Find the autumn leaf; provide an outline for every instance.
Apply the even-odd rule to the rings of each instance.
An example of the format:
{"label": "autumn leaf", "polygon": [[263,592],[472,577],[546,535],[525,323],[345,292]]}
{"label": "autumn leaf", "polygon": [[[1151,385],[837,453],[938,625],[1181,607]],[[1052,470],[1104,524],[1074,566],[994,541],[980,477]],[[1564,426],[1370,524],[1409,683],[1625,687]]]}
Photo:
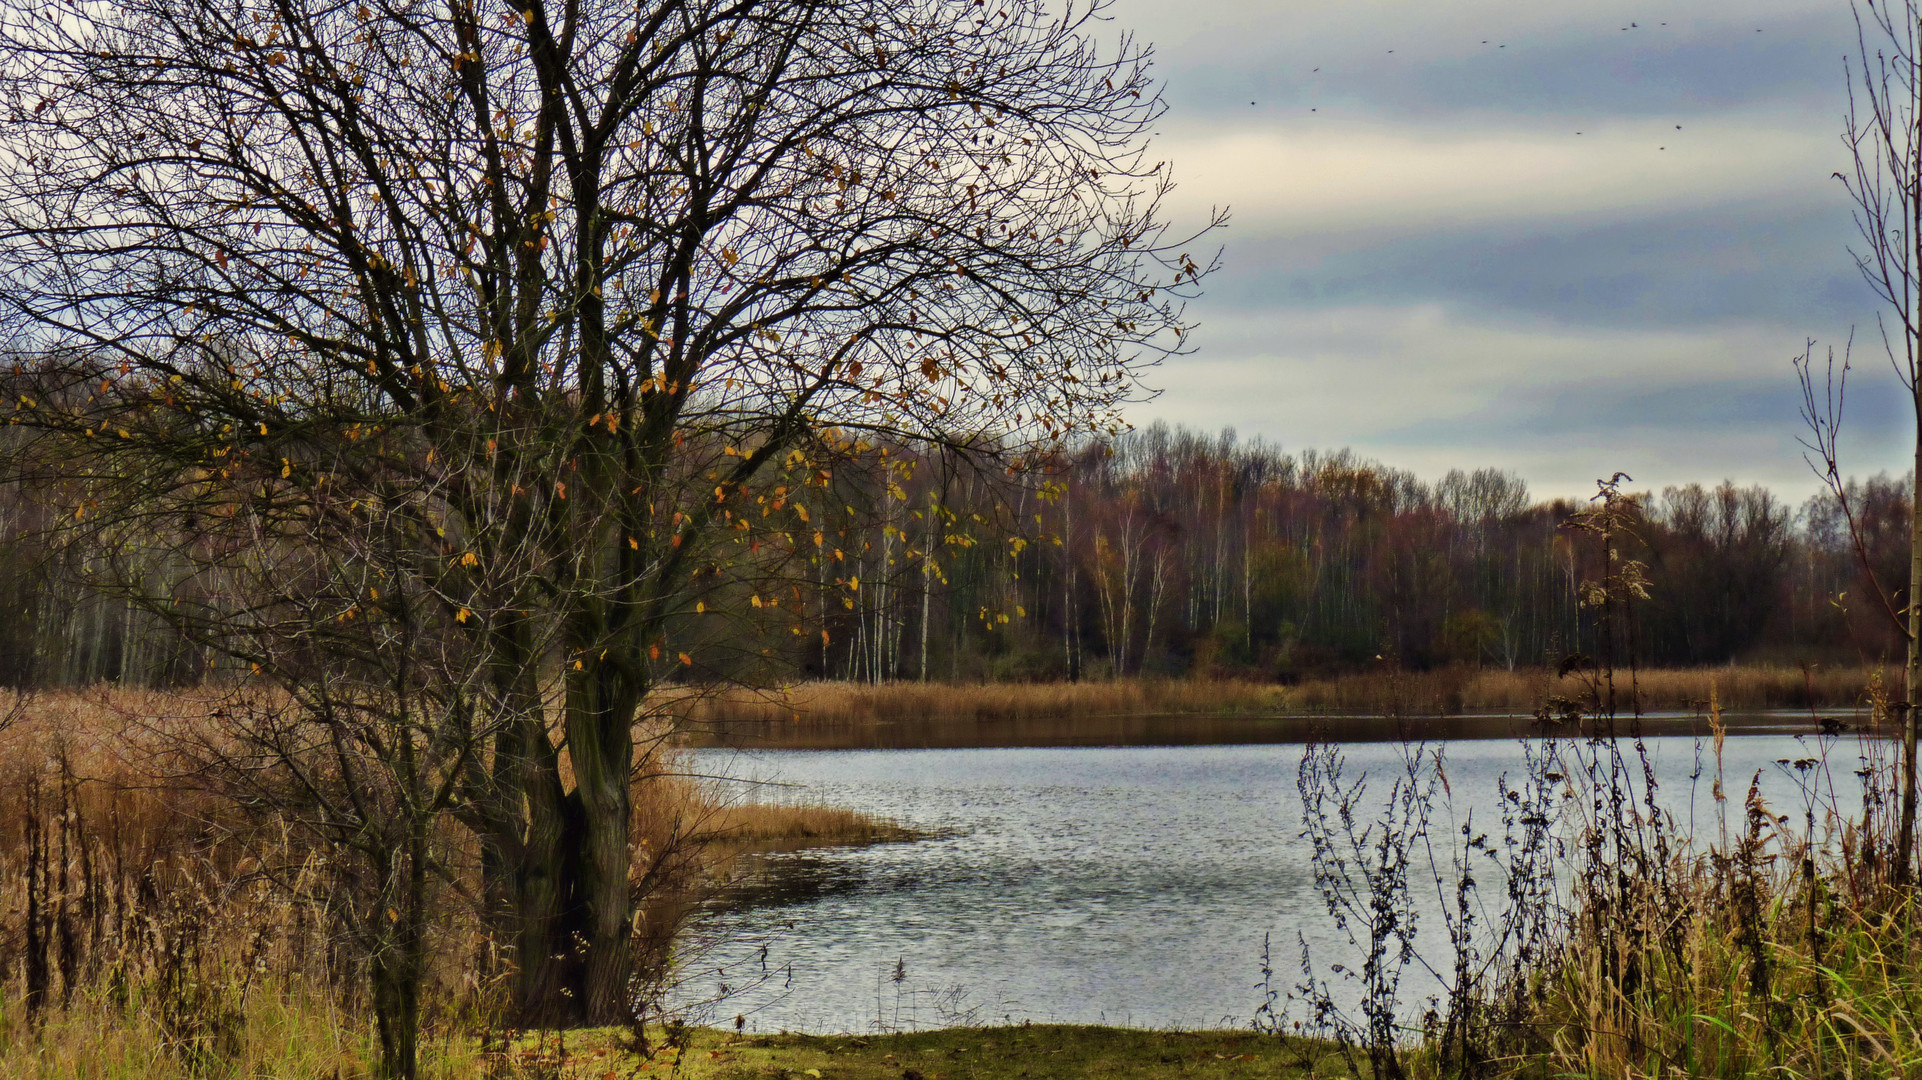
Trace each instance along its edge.
{"label": "autumn leaf", "polygon": [[679,659],[684,666],[691,666],[693,662],[691,657],[687,652],[682,652],[678,654]]}

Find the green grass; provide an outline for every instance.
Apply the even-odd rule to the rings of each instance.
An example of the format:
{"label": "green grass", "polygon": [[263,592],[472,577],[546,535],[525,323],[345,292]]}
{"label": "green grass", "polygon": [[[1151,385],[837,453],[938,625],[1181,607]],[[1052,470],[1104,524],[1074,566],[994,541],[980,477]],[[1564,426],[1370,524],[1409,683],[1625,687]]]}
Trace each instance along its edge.
{"label": "green grass", "polygon": [[[653,1053],[637,1054],[624,1031],[592,1030],[520,1037],[506,1053],[482,1054],[473,1036],[429,1037],[421,1047],[422,1080],[641,1080],[653,1077],[710,1080],[1079,1080],[1083,1078],[1241,1080],[1351,1076],[1338,1055],[1322,1052],[1312,1072],[1302,1070],[1301,1055],[1275,1038],[1246,1031],[1161,1031],[1098,1026],[1025,1025],[982,1028],[952,1028],[884,1035],[738,1034],[720,1029],[684,1029],[682,1048],[669,1047],[662,1027],[649,1028]],[[239,1080],[355,1080],[373,1075],[376,1055],[367,1030],[314,994],[253,994],[230,1039],[196,1068],[135,1000],[116,1007],[92,999],[52,1013],[41,1024],[28,1024],[14,1011],[0,1011],[0,1080]]]}
{"label": "green grass", "polygon": [[[1197,1077],[1226,1080],[1307,1076],[1277,1039],[1245,1031],[1161,1031],[1082,1025],[1022,1025],[984,1028],[952,1028],[884,1035],[741,1035],[713,1030],[696,1030],[680,1060],[680,1075],[693,1080],[822,1080],[1073,1080],[1100,1078],[1127,1080]],[[673,1073],[673,1054],[659,1054],[639,1075]],[[1315,1071],[1321,1077],[1347,1074],[1336,1057]],[[623,1075],[632,1075],[608,1057],[604,1066]],[[589,1068],[582,1076],[599,1076]]]}

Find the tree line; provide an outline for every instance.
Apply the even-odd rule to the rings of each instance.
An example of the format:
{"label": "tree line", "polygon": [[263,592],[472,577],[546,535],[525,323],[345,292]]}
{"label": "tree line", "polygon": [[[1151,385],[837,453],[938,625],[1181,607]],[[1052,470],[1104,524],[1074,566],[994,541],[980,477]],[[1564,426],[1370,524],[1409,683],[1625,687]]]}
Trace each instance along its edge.
{"label": "tree line", "polygon": [[[789,495],[803,515],[782,558],[802,557],[774,583],[747,574],[673,620],[661,636],[691,657],[680,678],[761,682],[788,678],[1006,680],[1234,675],[1285,680],[1378,667],[1550,666],[1597,651],[1595,616],[1582,605],[1581,582],[1599,578],[1599,549],[1569,524],[1588,504],[1574,499],[1534,500],[1520,477],[1497,469],[1455,470],[1432,482],[1344,451],[1286,453],[1261,442],[1160,426],[1033,458],[1001,474],[969,469],[939,445],[864,443],[813,490]],[[1877,582],[1864,573],[1837,499],[1825,491],[1796,507],[1763,487],[1687,485],[1629,497],[1623,555],[1643,567],[1647,596],[1634,607],[1636,660],[1655,665],[1885,661],[1901,653],[1873,585],[1905,587],[1909,512],[1907,481],[1881,475],[1851,483],[1852,506]],[[87,589],[97,555],[39,546],[52,504],[15,484],[0,503],[6,550],[0,596],[6,612],[0,676],[13,686],[199,682],[229,661],[196,646],[134,602]]]}

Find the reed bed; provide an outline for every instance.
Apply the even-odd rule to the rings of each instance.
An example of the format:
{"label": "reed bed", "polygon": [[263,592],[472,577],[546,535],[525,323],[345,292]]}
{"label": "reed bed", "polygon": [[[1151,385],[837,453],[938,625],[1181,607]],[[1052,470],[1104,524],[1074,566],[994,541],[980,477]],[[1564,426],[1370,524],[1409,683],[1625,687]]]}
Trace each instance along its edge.
{"label": "reed bed", "polygon": [[776,803],[734,803],[715,807],[705,815],[704,840],[754,846],[804,842],[816,846],[823,844],[864,844],[909,841],[919,835],[895,822],[877,819],[853,810],[812,804]]}
{"label": "reed bed", "polygon": [[[1450,715],[1464,713],[1502,713],[1525,716],[1552,698],[1580,701],[1594,694],[1598,677],[1587,672],[1558,673],[1540,668],[1519,670],[1448,668],[1431,671],[1364,673],[1304,682],[1289,689],[1287,707],[1303,711],[1369,714]],[[1754,665],[1689,669],[1643,669],[1634,673],[1616,672],[1617,711],[1627,713],[1638,700],[1642,710],[1706,714],[1713,689],[1723,708],[1731,710],[1845,710],[1870,708],[1873,687],[1899,685],[1900,669],[1871,666],[1823,668]]]}
{"label": "reed bed", "polygon": [[[1285,1043],[1302,1040],[1304,1066],[1333,1043],[1345,1072],[1380,1080],[1427,1078],[1576,1078],[1915,1077],[1922,1067],[1922,892],[1896,877],[1896,751],[1888,740],[1831,727],[1776,763],[1793,783],[1780,806],[1766,802],[1759,776],[1728,775],[1722,763],[1727,728],[1717,695],[1710,693],[1700,781],[1714,808],[1686,827],[1655,798],[1656,772],[1641,740],[1543,736],[1525,742],[1515,773],[1502,775],[1500,815],[1463,827],[1456,851],[1437,857],[1436,830],[1452,817],[1443,747],[1407,743],[1403,769],[1371,798],[1332,745],[1306,748],[1300,775],[1303,819],[1317,885],[1332,916],[1347,922],[1353,956],[1313,958],[1304,942],[1299,980],[1264,969],[1269,999],[1257,1023]],[[1449,898],[1437,913],[1448,946],[1419,962],[1441,975],[1447,991],[1422,1003],[1406,999],[1401,976],[1417,962],[1410,949],[1420,892]],[[1876,702],[1871,726],[1888,727],[1886,703]],[[1328,989],[1343,983],[1362,992],[1355,1003]]]}
{"label": "reed bed", "polygon": [[806,682],[774,690],[736,690],[688,698],[681,711],[694,723],[759,722],[800,722],[850,724],[930,719],[994,721],[1064,719],[1150,713],[1271,712],[1285,708],[1289,690],[1277,684],[1235,680],[1130,680],[1084,682],[963,684],[903,682],[875,684],[835,681]]}
{"label": "reed bed", "polygon": [[[1699,843],[1680,837],[1665,863],[1636,876],[1587,874],[1565,945],[1535,974],[1537,995],[1510,1047],[1519,1052],[1500,1069],[1507,1074],[1603,1077],[1912,1077],[1922,1070],[1922,927],[1915,888],[1889,879],[1893,816],[1884,809],[1894,775],[1885,747],[1864,747],[1865,804],[1840,806],[1835,795],[1852,786],[1818,756],[1792,762],[1804,781],[1802,806],[1769,806],[1742,777],[1724,778],[1717,763],[1715,785],[1723,810],[1722,834]],[[1661,848],[1632,842],[1614,846],[1622,864],[1647,863]],[[1588,825],[1626,838],[1648,826],[1603,820]]]}
{"label": "reed bed", "polygon": [[[340,935],[322,888],[328,854],[301,850],[297,840],[201,787],[172,750],[172,737],[220,704],[219,692],[172,693],[114,690],[0,698],[0,1080],[16,1077],[370,1076],[379,1053],[367,1030],[359,956]],[[743,853],[770,849],[911,839],[895,824],[828,807],[742,802],[714,782],[686,774],[673,750],[656,750],[635,776],[632,829],[640,909],[636,954],[666,965],[678,932],[728,878]],[[433,931],[443,943],[425,993],[428,1075],[476,1076],[472,1035],[490,1024],[496,970],[468,880],[450,887]],[[473,872],[472,841],[449,823],[445,862],[457,876]],[[271,866],[260,855],[278,845]]]}
{"label": "reed bed", "polygon": [[[847,725],[925,721],[1001,721],[1054,720],[1156,714],[1528,715],[1552,697],[1580,701],[1594,691],[1595,676],[1580,671],[1561,675],[1544,669],[1499,670],[1458,667],[1419,672],[1387,670],[1357,673],[1287,685],[1248,680],[1158,679],[1038,683],[805,682],[774,689],[735,689],[698,693],[686,689],[662,700],[661,708],[697,724],[780,723]],[[1870,687],[1899,679],[1899,671],[1874,667],[1810,668],[1759,665],[1693,669],[1650,669],[1637,672],[1632,684],[1624,673],[1617,676],[1618,711],[1626,713],[1637,699],[1644,711],[1699,713],[1706,711],[1713,683],[1724,708],[1735,710],[1845,710],[1869,707]]]}

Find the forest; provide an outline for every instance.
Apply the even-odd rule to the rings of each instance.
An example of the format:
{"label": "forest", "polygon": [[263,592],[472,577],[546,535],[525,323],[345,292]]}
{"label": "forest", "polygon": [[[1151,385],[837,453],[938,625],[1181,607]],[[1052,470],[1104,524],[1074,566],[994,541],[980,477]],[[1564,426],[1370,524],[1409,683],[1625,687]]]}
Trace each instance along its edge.
{"label": "forest", "polygon": [[[1578,593],[1600,552],[1570,521],[1588,505],[1576,499],[1536,500],[1513,472],[1453,470],[1435,481],[1343,451],[1288,453],[1259,441],[1158,425],[991,473],[966,466],[951,449],[903,444],[852,457],[819,489],[795,498],[815,506],[798,544],[817,553],[811,566],[784,581],[790,617],[778,627],[738,618],[775,598],[726,597],[698,615],[683,614],[669,636],[698,645],[687,679],[764,681],[798,676],[842,680],[1045,681],[1133,676],[1248,678],[1281,682],[1389,668],[1553,666],[1594,649],[1594,627]],[[1899,659],[1901,644],[1877,606],[1876,589],[1905,589],[1910,481],[1882,475],[1852,482],[1852,504],[1875,578],[1862,570],[1837,498],[1824,492],[1798,506],[1762,487],[1688,485],[1633,495],[1636,525],[1623,543],[1647,576],[1647,600],[1637,607],[1638,659],[1653,666],[1872,664]],[[12,686],[177,685],[200,681],[220,664],[131,603],[89,589],[88,557],[47,546],[40,536],[57,500],[15,484],[0,505],[0,680]]]}

